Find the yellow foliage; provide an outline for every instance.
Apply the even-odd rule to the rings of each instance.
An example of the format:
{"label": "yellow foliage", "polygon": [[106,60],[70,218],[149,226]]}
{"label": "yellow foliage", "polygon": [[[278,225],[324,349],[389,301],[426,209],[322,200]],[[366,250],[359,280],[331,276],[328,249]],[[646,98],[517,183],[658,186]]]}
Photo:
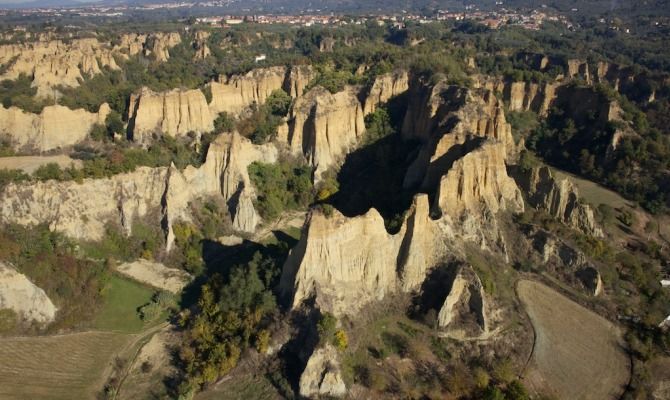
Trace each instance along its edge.
{"label": "yellow foliage", "polygon": [[340,350],[345,350],[348,346],[348,337],[345,331],[340,329],[335,332],[334,337],[334,345]]}

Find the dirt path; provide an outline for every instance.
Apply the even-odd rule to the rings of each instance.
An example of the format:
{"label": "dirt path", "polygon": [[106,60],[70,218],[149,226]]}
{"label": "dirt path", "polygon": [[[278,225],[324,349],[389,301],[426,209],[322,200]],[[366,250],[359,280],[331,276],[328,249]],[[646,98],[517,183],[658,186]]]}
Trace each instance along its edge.
{"label": "dirt path", "polygon": [[541,283],[522,279],[517,286],[517,292],[532,322],[536,337],[530,364],[524,378],[531,388],[538,392],[550,392],[563,399],[614,399],[620,396],[629,378],[629,360],[623,349],[623,342],[620,330],[612,323]]}

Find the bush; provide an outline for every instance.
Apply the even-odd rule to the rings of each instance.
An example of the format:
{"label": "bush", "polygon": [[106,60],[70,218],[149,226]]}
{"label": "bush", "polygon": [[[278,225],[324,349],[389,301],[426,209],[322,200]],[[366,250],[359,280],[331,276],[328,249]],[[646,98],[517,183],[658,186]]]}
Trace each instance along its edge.
{"label": "bush", "polygon": [[285,160],[275,164],[266,164],[255,162],[248,167],[251,180],[258,193],[256,205],[261,216],[267,220],[276,219],[284,210],[305,209],[311,203],[313,188],[311,177],[311,168],[291,160]]}
{"label": "bush", "polygon": [[282,117],[287,115],[292,101],[291,97],[287,93],[281,89],[278,89],[273,91],[267,99],[266,104],[269,108],[270,112],[274,115]]}
{"label": "bush", "polygon": [[229,132],[233,130],[235,125],[234,119],[231,115],[224,111],[219,114],[215,120],[214,123],[215,132],[218,133],[225,132]]}

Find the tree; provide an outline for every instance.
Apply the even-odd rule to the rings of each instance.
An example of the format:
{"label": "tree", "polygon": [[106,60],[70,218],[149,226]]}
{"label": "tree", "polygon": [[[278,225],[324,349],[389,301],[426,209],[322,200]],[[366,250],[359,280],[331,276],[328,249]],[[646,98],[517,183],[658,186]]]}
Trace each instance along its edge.
{"label": "tree", "polygon": [[273,115],[281,116],[282,117],[287,115],[292,101],[291,97],[282,89],[277,89],[272,92],[268,97],[265,104],[269,107],[270,111]]}

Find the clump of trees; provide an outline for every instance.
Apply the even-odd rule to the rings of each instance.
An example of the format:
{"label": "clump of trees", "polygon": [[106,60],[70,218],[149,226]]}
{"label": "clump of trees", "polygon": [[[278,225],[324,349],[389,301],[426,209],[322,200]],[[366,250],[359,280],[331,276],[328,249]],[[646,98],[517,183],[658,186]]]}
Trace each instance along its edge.
{"label": "clump of trees", "polygon": [[212,383],[235,367],[243,351],[252,346],[261,350],[267,348],[269,337],[267,328],[273,317],[278,311],[275,297],[270,288],[274,286],[279,275],[280,268],[276,260],[257,252],[249,262],[232,267],[227,274],[220,273],[214,274],[202,287],[194,312],[186,312],[179,323],[184,330],[184,342],[179,352],[179,358],[184,374],[182,382],[178,390],[181,395],[188,395]]}
{"label": "clump of trees", "polygon": [[255,205],[261,216],[267,220],[275,219],[286,210],[306,209],[313,199],[312,168],[295,160],[286,158],[275,164],[267,164],[256,162],[252,163],[248,168],[251,180],[257,191],[258,195]]}
{"label": "clump of trees", "polygon": [[255,106],[252,113],[246,118],[238,122],[237,127],[238,132],[242,135],[250,138],[253,143],[258,144],[263,144],[275,139],[277,134],[277,130],[283,119],[288,113],[292,100],[290,96],[281,89],[277,89],[270,94],[263,105],[259,106]]}

